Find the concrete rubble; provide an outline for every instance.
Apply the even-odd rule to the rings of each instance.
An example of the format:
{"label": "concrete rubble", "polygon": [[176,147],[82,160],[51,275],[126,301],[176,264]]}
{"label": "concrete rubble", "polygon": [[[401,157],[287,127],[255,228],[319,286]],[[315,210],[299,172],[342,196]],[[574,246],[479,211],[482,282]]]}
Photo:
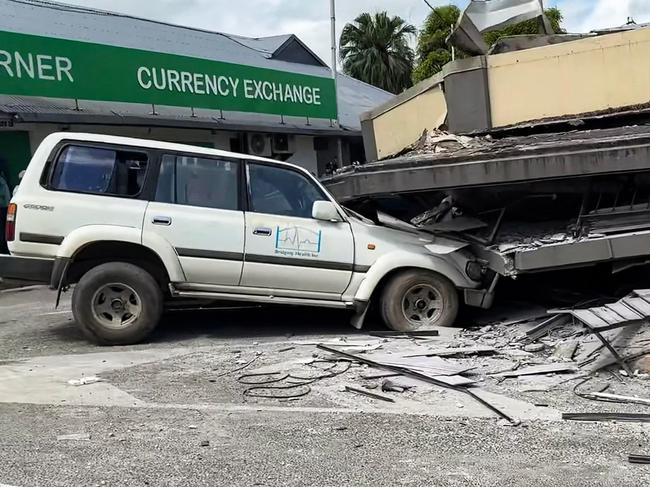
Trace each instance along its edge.
{"label": "concrete rubble", "polygon": [[[628,454],[640,462],[647,453],[647,422],[650,382],[643,356],[628,361],[632,373],[627,376],[599,339],[571,317],[546,313],[558,302],[545,303],[539,299],[498,301],[493,311],[461,315],[456,328],[441,328],[422,335],[377,332],[375,320],[365,330],[352,331],[338,321],[342,315],[279,310],[276,318],[267,316],[274,310],[201,313],[202,322],[192,321],[194,315],[179,314],[188,329],[177,326],[179,319],[171,320],[156,341],[134,347],[97,349],[75,334],[70,315],[49,314],[44,291],[30,291],[5,297],[0,333],[5,350],[0,376],[4,441],[0,459],[6,473],[0,481],[14,486],[45,485],[54,477],[61,486],[70,483],[60,471],[63,458],[74,467],[66,474],[77,484],[140,485],[173,475],[179,459],[195,458],[195,465],[185,465],[179,476],[198,475],[209,469],[221,478],[230,468],[231,476],[213,485],[252,485],[272,470],[283,476],[275,485],[291,483],[297,460],[303,468],[312,458],[315,468],[296,485],[328,485],[352,477],[356,486],[369,484],[364,464],[378,459],[401,470],[382,469],[371,482],[396,484],[416,471],[413,485],[443,485],[450,471],[466,469],[468,485],[496,485],[507,472],[534,467],[532,477],[504,481],[508,485],[533,485],[540,472],[552,479],[567,476],[565,460],[571,467],[568,485],[579,485],[574,479],[587,479],[585,485],[605,485],[600,479],[624,474],[629,481],[620,486],[642,485],[643,467],[628,465]],[[636,356],[650,347],[650,336],[644,323],[602,332],[622,356]],[[361,361],[365,358],[437,373],[435,383]],[[328,465],[342,476],[314,482],[324,463],[337,454],[341,461]],[[104,380],[77,388],[66,383],[69,379],[98,376]],[[23,454],[37,460],[31,473],[12,461]],[[359,357],[355,360],[318,348],[319,344]],[[616,297],[584,304],[582,308],[616,303]],[[525,352],[529,344],[543,344],[540,351]],[[440,475],[431,480],[431,466],[440,467]],[[256,467],[256,478],[240,477]],[[531,368],[545,373],[520,375]],[[571,299],[574,304],[591,297],[581,296]],[[147,464],[151,458],[162,459],[152,467]],[[102,460],[101,469],[86,468]],[[486,470],[495,474],[482,483]],[[402,456],[393,465],[395,450]],[[508,416],[503,418],[485,404]]]}
{"label": "concrete rubble", "polygon": [[[360,401],[382,408],[411,403],[427,408],[433,397],[447,396],[454,407],[462,409],[466,403],[458,401],[456,393],[465,391],[494,413],[494,417],[509,425],[520,424],[530,413],[522,414],[521,403],[528,403],[531,409],[571,413],[602,412],[609,405],[616,404],[615,411],[638,412],[638,407],[650,405],[650,385],[646,355],[650,355],[650,331],[644,322],[604,332],[602,337],[616,346],[621,355],[628,357],[631,374],[627,374],[603,342],[577,320],[555,319],[560,315],[543,313],[538,307],[530,306],[524,310],[506,306],[495,312],[499,319],[484,318],[483,323],[460,329],[439,329],[440,334],[428,332],[419,337],[416,331],[408,336],[388,332],[384,338],[358,336],[337,338],[322,342],[303,340],[293,340],[291,353],[281,352],[287,348],[264,352],[268,358],[281,355],[282,361],[243,371],[232,379],[239,383],[246,401],[304,401],[312,394],[328,396],[350,393],[349,401]],[[520,401],[519,406],[511,410],[502,406],[508,399]]]}

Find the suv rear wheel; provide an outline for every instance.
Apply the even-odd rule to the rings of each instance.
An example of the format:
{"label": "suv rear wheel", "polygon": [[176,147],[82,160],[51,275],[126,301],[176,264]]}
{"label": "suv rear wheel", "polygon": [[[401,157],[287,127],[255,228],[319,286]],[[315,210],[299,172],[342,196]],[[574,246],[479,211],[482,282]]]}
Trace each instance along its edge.
{"label": "suv rear wheel", "polygon": [[429,330],[436,327],[448,327],[453,325],[457,316],[459,308],[459,302],[458,293],[454,285],[447,278],[435,273],[422,270],[410,270],[399,273],[390,280],[384,289],[381,298],[380,307],[383,320],[388,327],[396,331],[412,332]]}
{"label": "suv rear wheel", "polygon": [[163,310],[163,297],[161,289],[153,277],[146,271],[134,265],[121,262],[113,262],[96,266],[84,274],[75,288],[72,299],[72,310],[77,324],[89,339],[100,345],[127,345],[139,342],[148,336],[158,324]]}

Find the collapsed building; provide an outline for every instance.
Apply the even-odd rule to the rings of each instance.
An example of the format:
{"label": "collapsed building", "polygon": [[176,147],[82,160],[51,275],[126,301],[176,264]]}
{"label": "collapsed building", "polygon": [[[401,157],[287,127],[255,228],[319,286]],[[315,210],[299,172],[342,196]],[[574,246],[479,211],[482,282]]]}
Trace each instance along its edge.
{"label": "collapsed building", "polygon": [[610,262],[614,271],[649,262],[650,249],[650,66],[646,61],[650,53],[650,28],[629,24],[623,27],[582,35],[546,35],[501,40],[498,54],[486,54],[450,62],[441,72],[362,117],[365,149],[372,163],[348,167],[324,181],[339,201],[378,223],[390,216],[402,225],[466,241],[495,275],[507,276]]}

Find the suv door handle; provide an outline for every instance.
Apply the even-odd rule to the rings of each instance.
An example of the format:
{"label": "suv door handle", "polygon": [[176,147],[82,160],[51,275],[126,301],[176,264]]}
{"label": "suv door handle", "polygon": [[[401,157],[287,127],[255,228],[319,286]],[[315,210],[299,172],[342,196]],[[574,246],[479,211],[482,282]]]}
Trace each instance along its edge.
{"label": "suv door handle", "polygon": [[154,216],[152,222],[153,224],[158,225],[170,226],[172,222],[172,218],[171,217],[161,216]]}
{"label": "suv door handle", "polygon": [[253,233],[254,235],[265,236],[271,236],[273,231],[269,228],[263,227],[259,227],[254,229]]}

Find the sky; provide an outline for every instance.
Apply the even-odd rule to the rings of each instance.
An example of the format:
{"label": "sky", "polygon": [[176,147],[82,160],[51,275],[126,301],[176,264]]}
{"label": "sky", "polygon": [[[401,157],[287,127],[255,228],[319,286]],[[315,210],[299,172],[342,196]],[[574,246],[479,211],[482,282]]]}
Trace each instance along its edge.
{"label": "sky", "polygon": [[[152,0],[144,1],[122,0],[59,0],[65,3],[73,4],[113,11],[172,23],[245,36],[258,37],[290,33],[294,33],[328,64],[331,58],[330,39],[329,0]],[[545,6],[558,6],[564,14],[564,28],[570,32],[587,32],[593,29],[624,24],[628,17],[633,17],[637,23],[650,22],[650,0],[545,0]],[[337,0],[337,30],[339,35],[345,23],[350,22],[360,13],[386,10],[390,15],[398,15],[419,28],[430,10],[423,0]],[[454,3],[463,8],[468,4],[468,0],[428,0],[433,6]]]}

